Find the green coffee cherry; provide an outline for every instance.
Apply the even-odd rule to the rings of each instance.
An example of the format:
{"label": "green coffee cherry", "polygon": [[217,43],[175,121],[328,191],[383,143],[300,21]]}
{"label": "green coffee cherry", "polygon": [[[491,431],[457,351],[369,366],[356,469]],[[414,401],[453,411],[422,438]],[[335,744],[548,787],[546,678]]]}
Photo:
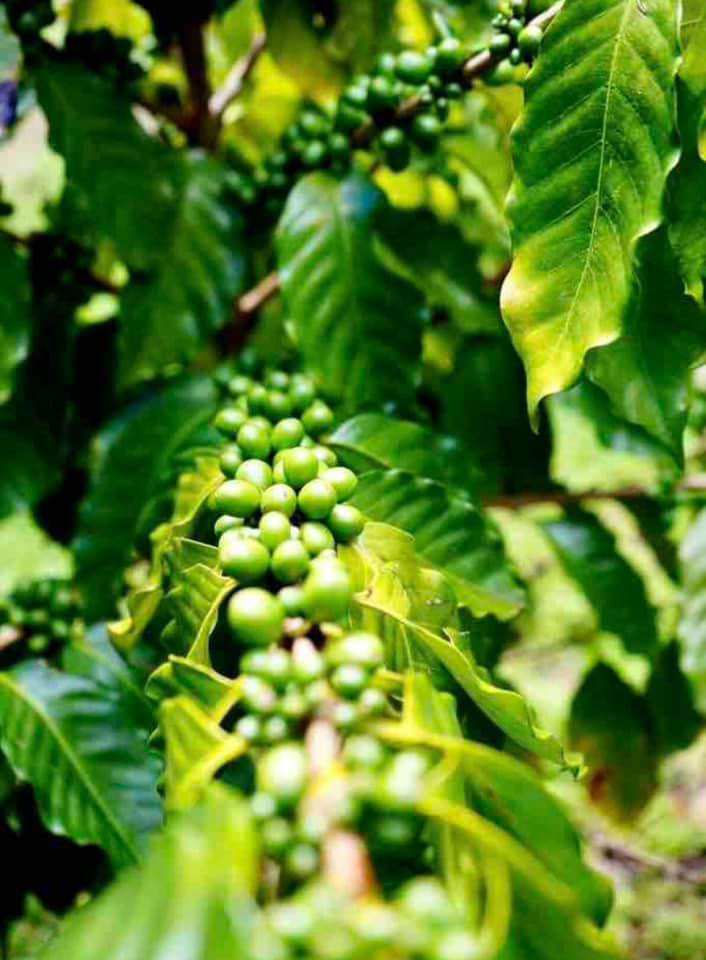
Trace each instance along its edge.
{"label": "green coffee cherry", "polygon": [[338,504],[332,509],[327,521],[330,528],[338,541],[346,543],[358,536],[364,527],[364,518],[360,511],[354,506],[347,504]]}
{"label": "green coffee cherry", "polygon": [[331,683],[334,689],[338,693],[346,699],[356,699],[364,689],[368,681],[368,675],[365,669],[356,664],[344,664],[334,670],[331,676]]}
{"label": "green coffee cherry", "polygon": [[238,431],[238,445],[242,451],[244,457],[251,457],[258,460],[263,460],[270,455],[271,446],[270,441],[270,431],[259,423],[253,423],[252,420],[247,420]]}
{"label": "green coffee cherry", "polygon": [[443,77],[447,77],[459,70],[466,57],[465,52],[458,39],[451,37],[446,37],[436,46],[434,56],[434,69]]}
{"label": "green coffee cherry", "polygon": [[497,63],[495,67],[486,75],[485,80],[488,85],[495,86],[499,86],[517,83],[517,71],[509,59],[505,59]]}
{"label": "green coffee cherry", "polygon": [[322,678],[326,669],[324,659],[320,652],[310,645],[302,646],[295,645],[292,656],[293,679],[300,684],[310,684]]}
{"label": "green coffee cherry", "polygon": [[228,382],[228,392],[237,397],[248,393],[252,386],[252,382],[249,377],[242,375],[234,375]]}
{"label": "green coffee cherry", "polygon": [[317,870],[319,863],[319,855],[316,847],[311,844],[303,843],[297,843],[290,849],[285,858],[285,867],[289,874],[298,879],[305,879],[313,875]]}
{"label": "green coffee cherry", "polygon": [[271,564],[274,576],[282,583],[291,584],[302,578],[309,568],[310,562],[309,555],[300,540],[288,540],[279,545],[273,552]]}
{"label": "green coffee cherry", "polygon": [[297,586],[286,586],[279,591],[278,597],[283,605],[287,616],[292,617],[300,616],[303,612],[304,600],[302,587]]}
{"label": "green coffee cherry", "polygon": [[319,555],[322,551],[334,549],[335,545],[335,540],[330,530],[321,523],[313,522],[305,522],[301,528],[301,540],[309,555],[314,556]]}
{"label": "green coffee cherry", "polygon": [[235,733],[239,735],[249,742],[254,743],[261,739],[262,733],[262,724],[259,718],[252,714],[247,714],[239,719],[235,726]]}
{"label": "green coffee cherry", "polygon": [[438,117],[431,113],[423,112],[414,117],[411,127],[411,134],[421,150],[428,151],[435,150],[442,130],[442,125]]}
{"label": "green coffee cherry", "polygon": [[502,33],[498,32],[493,35],[489,42],[489,49],[494,55],[499,56],[505,55],[511,49],[512,43],[511,37],[506,33]]}
{"label": "green coffee cherry", "polygon": [[377,770],[381,768],[386,758],[386,752],[380,741],[369,735],[358,735],[348,738],[343,748],[343,758],[346,763],[353,768],[359,768],[369,770]]}
{"label": "green coffee cherry", "polygon": [[291,525],[287,515],[284,512],[272,511],[264,513],[259,522],[260,538],[265,547],[271,551],[291,537]]}
{"label": "green coffee cherry", "polygon": [[229,444],[222,449],[220,457],[220,468],[224,474],[232,476],[236,474],[238,467],[242,464],[243,460],[241,450],[237,444]]}
{"label": "green coffee cherry", "polygon": [[527,24],[519,33],[517,39],[519,49],[526,59],[530,59],[537,55],[540,48],[543,34],[541,28],[534,24]]}
{"label": "green coffee cherry", "polygon": [[406,134],[400,128],[392,126],[386,129],[380,134],[379,141],[383,154],[384,160],[388,167],[395,172],[400,172],[408,166],[411,158],[411,148]]}
{"label": "green coffee cherry", "polygon": [[253,793],[250,799],[250,808],[254,818],[259,821],[264,821],[274,816],[276,812],[276,801],[271,795],[263,792],[258,791]]}
{"label": "green coffee cherry", "polygon": [[267,392],[264,403],[264,409],[265,415],[275,422],[288,417],[292,410],[292,405],[288,394],[277,390],[271,390]]}
{"label": "green coffee cherry", "polygon": [[340,503],[349,498],[355,490],[358,481],[356,475],[349,469],[345,467],[335,467],[326,469],[321,478],[330,483],[335,490],[338,502]]}
{"label": "green coffee cherry", "polygon": [[292,417],[288,417],[277,422],[272,432],[271,440],[273,449],[277,451],[297,447],[300,443],[304,436],[304,428],[300,420]]}
{"label": "green coffee cherry", "polygon": [[256,646],[266,646],[276,642],[280,638],[284,622],[285,612],[281,601],[266,590],[258,588],[246,588],[236,592],[230,599],[227,610],[228,622],[236,637],[245,645]]}
{"label": "green coffee cherry", "polygon": [[281,742],[287,739],[289,735],[289,725],[286,719],[282,716],[272,716],[263,723],[262,730],[262,739],[267,744],[272,744]]}
{"label": "green coffee cherry", "polygon": [[329,429],[333,426],[334,418],[333,412],[327,404],[319,400],[315,400],[303,413],[301,418],[305,430],[312,436],[317,437]]}
{"label": "green coffee cherry", "polygon": [[305,788],[308,774],[308,761],[304,747],[296,743],[286,743],[268,750],[262,757],[257,767],[257,788],[274,797],[280,809],[289,809],[294,806]]}
{"label": "green coffee cherry", "polygon": [[240,518],[224,514],[215,521],[214,528],[215,535],[220,538],[221,535],[228,530],[235,529],[241,527],[244,521]]}
{"label": "green coffee cherry", "polygon": [[303,374],[294,374],[290,381],[289,394],[293,409],[296,413],[301,413],[310,406],[316,397],[316,391],[315,386],[311,378]]}
{"label": "green coffee cherry", "polygon": [[293,667],[291,655],[285,650],[277,646],[264,653],[260,667],[259,675],[277,689],[284,689],[291,679]]}
{"label": "green coffee cherry", "polygon": [[297,490],[303,487],[309,482],[315,479],[318,473],[318,466],[319,462],[314,452],[303,447],[299,447],[284,451],[281,461],[286,481]]}
{"label": "green coffee cherry", "polygon": [[372,78],[367,91],[366,103],[367,107],[370,111],[374,111],[390,109],[396,105],[398,98],[395,83],[390,78],[383,76],[378,76]]}
{"label": "green coffee cherry", "polygon": [[[290,382],[290,376],[284,371],[276,370],[266,372],[264,380],[267,388],[281,391],[285,391],[289,388]],[[282,165],[286,165],[286,157],[278,162]]]}
{"label": "green coffee cherry", "polygon": [[405,50],[396,57],[395,71],[398,78],[406,83],[417,85],[423,84],[426,80],[431,72],[434,65],[432,60],[428,55],[412,50]]}
{"label": "green coffee cherry", "polygon": [[284,717],[290,720],[299,720],[309,712],[309,706],[305,697],[299,690],[291,690],[286,692],[279,702],[278,709]]}
{"label": "green coffee cherry", "polygon": [[265,408],[265,401],[267,394],[267,390],[262,384],[254,383],[247,394],[248,409],[251,415],[263,413]]}
{"label": "green coffee cherry", "polygon": [[459,929],[446,932],[440,937],[435,946],[430,960],[464,960],[478,954],[480,946],[478,939],[467,929]]}
{"label": "green coffee cherry", "polygon": [[516,47],[511,50],[508,58],[511,65],[518,66],[522,61],[522,54],[519,49]]}
{"label": "green coffee cherry", "polygon": [[254,582],[262,578],[268,571],[270,564],[270,555],[266,547],[257,540],[240,536],[238,530],[225,531],[219,542],[219,561],[224,573],[244,583]]}
{"label": "green coffee cherry", "polygon": [[260,678],[253,676],[244,676],[242,680],[242,693],[241,704],[250,712],[259,716],[271,714],[274,710],[277,702],[277,698],[274,689]]}
{"label": "green coffee cherry", "polygon": [[[336,503],[336,493],[331,484],[321,479],[315,479],[308,482],[300,491],[298,497],[298,505],[304,515],[311,519],[322,519],[330,514]],[[285,472],[287,467],[285,462]]]}
{"label": "green coffee cherry", "polygon": [[326,660],[330,665],[335,666],[351,663],[356,664],[370,671],[377,669],[384,664],[384,646],[380,638],[372,633],[360,631],[351,633],[330,642],[326,650]]}
{"label": "green coffee cherry", "polygon": [[265,461],[261,459],[247,459],[237,468],[236,475],[236,479],[248,482],[262,491],[269,487],[272,482],[272,470],[269,464]]}
{"label": "green coffee cherry", "polygon": [[307,617],[317,622],[338,620],[347,612],[353,593],[351,580],[343,564],[334,559],[317,558],[311,565],[310,570],[304,585],[304,607]]}
{"label": "green coffee cherry", "polygon": [[421,877],[408,882],[401,890],[398,896],[398,901],[402,909],[414,918],[418,918],[438,929],[442,929],[453,923],[455,914],[447,894],[439,881],[432,877]]}
{"label": "green coffee cherry", "polygon": [[369,687],[363,691],[358,701],[358,706],[362,716],[373,717],[381,716],[385,713],[387,706],[387,700],[383,692],[373,687]]}
{"label": "green coffee cherry", "polygon": [[213,424],[219,431],[229,436],[235,436],[240,428],[247,419],[247,415],[241,410],[236,407],[223,407],[216,415],[214,419]]}
{"label": "green coffee cherry", "polygon": [[290,518],[295,511],[297,506],[297,496],[293,488],[287,484],[277,483],[267,488],[262,495],[261,504],[261,509],[263,513],[274,511],[281,513]]}
{"label": "green coffee cherry", "polygon": [[281,817],[274,817],[262,824],[261,837],[264,851],[269,857],[280,858],[285,854],[291,843],[293,838],[293,832],[290,823],[285,819]]}
{"label": "green coffee cherry", "polygon": [[312,451],[319,462],[327,467],[333,467],[337,465],[337,458],[334,452],[329,448],[319,444],[312,446]]}
{"label": "green coffee cherry", "polygon": [[249,482],[236,479],[226,481],[219,486],[213,496],[214,508],[220,512],[231,515],[237,518],[246,518],[252,515],[259,505],[261,496],[258,488]]}

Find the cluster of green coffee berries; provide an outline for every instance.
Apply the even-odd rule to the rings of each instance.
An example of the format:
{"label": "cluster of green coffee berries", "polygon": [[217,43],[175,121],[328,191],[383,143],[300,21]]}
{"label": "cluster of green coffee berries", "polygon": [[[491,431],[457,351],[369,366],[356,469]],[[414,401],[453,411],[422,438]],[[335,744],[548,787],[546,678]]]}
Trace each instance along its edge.
{"label": "cluster of green coffee berries", "polygon": [[234,376],[227,385],[232,398],[217,414],[213,423],[227,438],[219,459],[225,479],[212,496],[210,505],[218,515],[214,525],[222,571],[237,580],[239,587],[228,603],[228,622],[237,641],[244,646],[265,646],[280,639],[286,617],[303,617],[310,622],[337,621],[345,614],[351,599],[351,580],[336,556],[335,544],[349,542],[363,529],[363,518],[359,510],[346,502],[358,482],[353,472],[338,465],[334,452],[316,441],[333,423],[333,412],[316,394],[312,380],[304,375],[273,371],[262,384],[243,376]]}
{"label": "cluster of green coffee berries", "polygon": [[523,64],[530,64],[538,53],[542,38],[542,29],[538,25],[527,22],[527,0],[510,0],[502,5],[492,21],[494,33],[489,43],[490,51],[498,61],[487,79],[489,83],[500,84],[517,82],[518,72],[516,68]]}
{"label": "cluster of green coffee berries", "polygon": [[[365,147],[371,140],[382,161],[394,171],[405,170],[411,159],[413,145],[425,153],[435,150],[452,102],[462,96],[464,88],[458,83],[459,70],[468,53],[457,39],[450,37],[424,51],[406,50],[398,54],[383,54],[370,74],[359,75],[346,87],[333,110],[327,111],[311,105],[303,109],[295,123],[285,131],[278,149],[269,156],[264,165],[251,174],[239,173],[233,175],[229,184],[243,205],[263,204],[276,214],[294,182],[302,173],[317,169],[329,169],[336,173],[345,172],[351,164],[352,152],[357,145],[356,132],[372,125],[371,136],[367,137]],[[405,118],[399,108],[414,98],[415,108]]]}
{"label": "cluster of green coffee berries", "polygon": [[394,956],[406,960],[466,960],[479,955],[477,938],[472,934],[462,913],[451,901],[442,884],[433,876],[420,876],[402,885],[393,899],[387,902],[374,897],[363,900],[347,900],[326,884],[310,884],[291,897],[267,907],[260,916],[253,939],[253,960],[287,960],[294,957],[306,956],[318,960],[363,960],[367,958],[387,956],[390,945],[394,944]]}
{"label": "cluster of green coffee berries", "polygon": [[4,667],[28,657],[55,657],[66,643],[82,634],[83,628],[80,604],[69,580],[61,579],[44,579],[30,582],[17,587],[9,596],[0,602],[0,664]]}

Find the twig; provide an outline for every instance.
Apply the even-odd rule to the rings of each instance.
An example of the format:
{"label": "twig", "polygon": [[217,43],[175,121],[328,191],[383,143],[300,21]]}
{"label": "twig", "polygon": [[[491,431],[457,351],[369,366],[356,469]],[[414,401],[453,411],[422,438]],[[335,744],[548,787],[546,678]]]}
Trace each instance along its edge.
{"label": "twig", "polygon": [[210,88],[208,76],[203,27],[200,19],[186,21],[179,24],[177,35],[184,68],[187,77],[189,92],[189,110],[182,127],[192,143],[206,147],[212,143],[212,118],[209,110]]}
{"label": "twig", "polygon": [[[610,491],[601,490],[576,493],[559,490],[553,490],[512,494],[503,494],[484,498],[484,505],[490,507],[503,507],[514,509],[537,504],[548,503],[564,506],[579,504],[588,500],[604,499],[621,500],[636,500],[649,497],[650,492],[637,486]],[[702,494],[706,494],[706,474],[697,474],[684,478],[676,488],[676,492]]]}
{"label": "twig", "polygon": [[602,835],[598,834],[591,839],[591,844],[599,855],[607,862],[614,863],[632,872],[641,872],[650,871],[658,873],[669,880],[706,887],[706,863],[702,860],[693,861],[671,860],[654,856],[641,851],[636,851]]}
{"label": "twig", "polygon": [[237,61],[228,74],[222,86],[213,93],[208,102],[208,106],[211,116],[220,123],[223,114],[228,105],[240,94],[248,77],[266,46],[266,37],[263,33],[254,38],[249,49],[241,59]]}

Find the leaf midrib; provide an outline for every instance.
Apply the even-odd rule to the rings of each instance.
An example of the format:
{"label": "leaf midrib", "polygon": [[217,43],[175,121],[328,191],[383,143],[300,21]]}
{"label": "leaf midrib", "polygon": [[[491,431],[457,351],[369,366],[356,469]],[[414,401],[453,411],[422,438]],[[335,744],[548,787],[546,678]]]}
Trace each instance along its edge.
{"label": "leaf midrib", "polygon": [[75,770],[87,794],[93,799],[95,807],[99,810],[108,826],[127,851],[134,862],[138,859],[138,852],[128,836],[124,834],[119,823],[114,817],[100,794],[93,785],[90,778],[81,761],[50,715],[43,709],[41,704],[33,697],[27,693],[26,689],[13,682],[10,677],[0,674],[0,685],[5,686],[9,693],[27,705],[43,723],[60,747],[68,760]]}

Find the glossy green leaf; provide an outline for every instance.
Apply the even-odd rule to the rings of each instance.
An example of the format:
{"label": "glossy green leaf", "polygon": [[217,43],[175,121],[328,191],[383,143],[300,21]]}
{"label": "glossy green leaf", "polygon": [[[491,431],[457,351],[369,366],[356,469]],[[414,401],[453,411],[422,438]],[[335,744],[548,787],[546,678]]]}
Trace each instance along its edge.
{"label": "glossy green leaf", "polygon": [[347,75],[370,67],[389,30],[394,3],[390,0],[349,0],[344,4],[328,8],[323,22],[317,21],[307,0],[260,0],[268,38],[268,49],[278,66],[287,73],[303,92],[314,97],[323,98],[339,91]]}
{"label": "glossy green leaf", "polygon": [[411,211],[394,210],[381,221],[381,236],[395,259],[395,266],[402,276],[418,287],[432,307],[445,309],[459,329],[468,332],[496,332],[500,329],[496,297],[489,295],[477,264],[479,249],[468,242],[455,224],[441,221],[429,211],[416,209]]}
{"label": "glossy green leaf", "polygon": [[204,789],[222,767],[247,751],[247,743],[242,737],[226,733],[214,719],[193,700],[186,696],[179,696],[163,702],[160,711],[160,727],[166,746],[166,765],[165,774],[166,804],[169,810],[183,810],[195,805],[203,794]]}
{"label": "glossy green leaf", "polygon": [[25,359],[29,348],[31,318],[30,311],[30,294],[27,269],[27,259],[18,252],[8,237],[0,235],[0,287],[3,291],[3,296],[0,302],[0,403],[4,403],[12,392],[14,368]]}
{"label": "glossy green leaf", "polygon": [[[396,742],[418,742],[432,744],[457,761],[466,787],[466,801],[473,810],[511,835],[577,894],[582,910],[597,923],[605,922],[611,901],[610,886],[605,879],[588,868],[582,860],[580,836],[559,804],[545,789],[539,777],[531,768],[509,755],[463,737],[457,721],[442,728],[439,721],[445,711],[453,713],[453,698],[434,689],[424,674],[410,674],[406,678],[401,725],[385,725],[385,735]],[[451,701],[451,706],[443,710],[444,699]],[[419,716],[423,706],[425,716]]]}
{"label": "glossy green leaf", "polygon": [[102,431],[97,440],[91,486],[81,511],[79,531],[75,545],[78,578],[85,595],[89,618],[111,614],[121,569],[129,558],[144,506],[156,491],[173,458],[188,445],[196,430],[212,416],[217,399],[216,390],[211,380],[203,377],[174,381],[131,405]]}
{"label": "glossy green leaf", "polygon": [[644,490],[647,495],[656,492],[662,479],[674,470],[670,458],[657,443],[645,434],[643,430],[617,417],[612,413],[607,396],[590,382],[582,381],[573,388],[549,398],[546,405],[552,432],[552,451],[550,465],[550,474],[553,480],[573,492],[613,491],[628,488]]}
{"label": "glossy green leaf", "polygon": [[188,658],[196,663],[209,667],[211,663],[209,648],[209,638],[216,624],[219,609],[223,601],[235,586],[236,581],[223,575],[201,563],[180,571],[172,561],[172,582],[173,588],[166,597],[175,619],[175,634],[181,648],[177,653],[187,651]]}
{"label": "glossy green leaf", "polygon": [[398,470],[372,471],[361,476],[351,502],[358,506],[368,518],[398,527],[414,536],[416,552],[425,565],[433,567],[444,573],[454,588],[459,602],[466,605],[478,616],[493,613],[502,619],[510,617],[519,610],[523,602],[523,593],[508,565],[499,534],[487,515],[466,499],[448,492],[441,484]]}
{"label": "glossy green leaf", "polygon": [[623,315],[635,278],[633,260],[636,241],[658,225],[666,176],[677,160],[674,81],[678,60],[677,7],[671,0],[654,0],[647,12],[637,0],[577,0],[566,4],[545,35],[540,56],[527,81],[525,110],[514,132],[515,177],[508,208],[512,228],[514,252],[513,267],[503,286],[501,301],[504,317],[528,372],[528,402],[531,415],[536,419],[538,403],[546,396],[566,388],[578,378],[587,350],[615,341],[623,330]]}
{"label": "glossy green leaf", "polygon": [[74,190],[84,218],[97,229],[98,234],[111,240],[123,260],[132,266],[143,268],[161,261],[164,255],[164,241],[172,229],[174,206],[181,188],[183,171],[178,155],[144,131],[133,116],[130,101],[117,97],[110,81],[76,64],[55,59],[44,62],[34,75],[39,102],[48,119],[50,146],[64,158],[67,184]]}
{"label": "glossy green leaf", "polygon": [[156,960],[220,960],[243,955],[242,945],[250,933],[252,898],[258,875],[257,843],[245,801],[232,792],[214,784],[205,794],[203,805],[171,820],[165,832],[154,842],[144,863],[138,869],[127,872],[97,900],[75,914],[43,954],[47,960]]}
{"label": "glossy green leaf", "polygon": [[657,751],[646,701],[630,687],[606,664],[599,663],[584,678],[572,702],[569,723],[569,733],[572,745],[583,754],[588,769],[587,788],[594,803],[617,820],[629,821],[645,806],[656,788]]}
{"label": "glossy green leaf", "polygon": [[120,377],[123,384],[151,376],[191,358],[211,334],[225,326],[232,319],[234,298],[243,287],[245,263],[241,237],[241,221],[233,209],[221,202],[224,170],[213,161],[197,155],[189,156],[169,227],[159,239],[160,260],[148,276],[134,279],[127,287],[122,297],[120,335]]}
{"label": "glossy green leaf", "polygon": [[615,539],[593,514],[579,508],[575,508],[567,511],[562,519],[545,523],[543,527],[557,549],[566,570],[582,589],[597,612],[601,629],[616,634],[628,652],[654,657],[657,651],[658,639],[654,608],[649,603],[642,579],[617,550]]}
{"label": "glossy green leaf", "polygon": [[683,607],[678,632],[681,649],[681,665],[692,686],[696,705],[700,712],[706,712],[706,510],[701,510],[683,539],[679,552],[683,598]]}
{"label": "glossy green leaf", "polygon": [[158,699],[183,695],[195,700],[211,719],[220,723],[240,697],[240,684],[238,680],[225,677],[213,669],[183,657],[170,655],[168,661],[157,669],[150,677],[146,688],[149,696]]}
{"label": "glossy green leaf", "polygon": [[0,675],[0,745],[18,776],[34,785],[42,817],[49,830],[67,835],[79,843],[92,843],[103,847],[116,867],[137,860],[145,837],[161,824],[161,805],[156,789],[161,763],[147,748],[147,734],[135,728],[121,699],[106,696],[104,686],[86,678],[59,673],[36,659]]}
{"label": "glossy green leaf", "polygon": [[668,242],[666,229],[660,229],[641,240],[638,246],[639,272],[624,322],[624,332],[620,339],[590,355],[587,368],[590,378],[606,391],[618,415],[645,428],[649,433],[668,448],[678,463],[683,461],[683,436],[688,410],[688,372],[706,348],[706,326],[703,316],[693,300],[686,296]]}
{"label": "glossy green leaf", "polygon": [[679,164],[670,179],[668,198],[668,209],[670,224],[670,235],[687,291],[702,304],[706,266],[706,216],[702,204],[696,198],[703,197],[706,192],[706,149],[703,144],[703,127],[706,104],[706,11],[702,5],[692,12],[684,55],[677,80],[678,110],[679,128],[682,141],[682,154]]}
{"label": "glossy green leaf", "polygon": [[376,221],[387,214],[384,194],[361,176],[353,176],[341,182],[319,173],[301,179],[290,195],[277,232],[278,262],[284,297],[293,321],[294,330],[303,358],[329,394],[336,396],[347,410],[394,401],[410,403],[420,368],[421,328],[418,308],[422,301],[414,288],[387,268],[376,245]]}
{"label": "glossy green leaf", "polygon": [[399,469],[446,483],[461,490],[475,490],[481,481],[479,468],[458,441],[431,428],[383,414],[371,412],[357,415],[341,424],[327,439],[327,444],[335,450],[340,461],[358,473],[379,469]]}

